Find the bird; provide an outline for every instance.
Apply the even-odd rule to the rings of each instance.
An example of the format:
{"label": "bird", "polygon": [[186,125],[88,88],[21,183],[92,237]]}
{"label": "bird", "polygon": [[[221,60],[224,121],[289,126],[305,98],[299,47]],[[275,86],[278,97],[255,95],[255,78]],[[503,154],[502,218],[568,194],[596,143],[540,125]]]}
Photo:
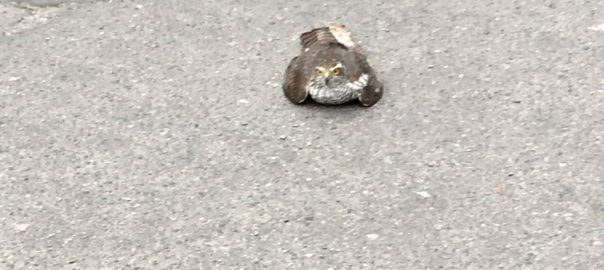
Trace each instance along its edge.
{"label": "bird", "polygon": [[286,98],[295,104],[301,104],[309,98],[318,103],[328,105],[340,105],[357,99],[364,107],[370,107],[374,105],[383,97],[383,85],[378,79],[376,73],[368,62],[366,54],[346,26],[340,23],[330,23],[326,26],[318,27],[303,33],[299,36],[301,48],[300,54],[291,59],[285,71],[282,87],[283,92]]}

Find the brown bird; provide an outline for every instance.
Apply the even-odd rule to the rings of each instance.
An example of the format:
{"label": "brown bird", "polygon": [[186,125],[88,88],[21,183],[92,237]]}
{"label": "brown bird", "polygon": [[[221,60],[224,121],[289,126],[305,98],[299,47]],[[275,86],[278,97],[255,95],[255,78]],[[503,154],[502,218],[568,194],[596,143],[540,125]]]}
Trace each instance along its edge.
{"label": "brown bird", "polygon": [[300,40],[302,47],[300,54],[292,59],[285,72],[284,81],[282,86],[284,94],[291,102],[298,104],[302,103],[310,96],[315,102],[325,104],[340,104],[355,100],[359,100],[361,104],[368,107],[373,105],[381,99],[383,92],[383,86],[378,80],[374,71],[368,63],[365,55],[361,48],[343,24],[331,24],[326,27],[316,28],[300,35]]}

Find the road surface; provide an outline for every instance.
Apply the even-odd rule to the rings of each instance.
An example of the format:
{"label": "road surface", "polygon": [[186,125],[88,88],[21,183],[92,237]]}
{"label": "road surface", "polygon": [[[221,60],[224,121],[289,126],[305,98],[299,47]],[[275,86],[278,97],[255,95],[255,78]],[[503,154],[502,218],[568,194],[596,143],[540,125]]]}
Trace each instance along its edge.
{"label": "road surface", "polygon": [[[0,0],[0,269],[604,269],[604,3],[600,1],[304,1],[128,1]],[[334,107],[290,104],[283,96],[280,87],[283,70],[298,51],[298,34],[331,21],[343,22],[358,36],[385,86],[384,98],[371,109],[354,104]]]}

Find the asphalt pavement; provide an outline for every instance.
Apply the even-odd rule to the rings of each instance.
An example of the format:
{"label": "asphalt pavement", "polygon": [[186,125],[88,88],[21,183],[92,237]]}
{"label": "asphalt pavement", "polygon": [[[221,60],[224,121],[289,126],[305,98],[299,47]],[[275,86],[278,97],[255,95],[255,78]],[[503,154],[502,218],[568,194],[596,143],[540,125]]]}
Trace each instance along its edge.
{"label": "asphalt pavement", "polygon": [[[128,1],[0,0],[0,269],[604,269],[604,1],[353,1],[270,1],[210,0]],[[299,52],[298,34],[331,21],[343,22],[358,37],[385,87],[382,101],[369,109],[354,103],[342,106],[293,105],[281,93],[281,81],[287,62]]]}

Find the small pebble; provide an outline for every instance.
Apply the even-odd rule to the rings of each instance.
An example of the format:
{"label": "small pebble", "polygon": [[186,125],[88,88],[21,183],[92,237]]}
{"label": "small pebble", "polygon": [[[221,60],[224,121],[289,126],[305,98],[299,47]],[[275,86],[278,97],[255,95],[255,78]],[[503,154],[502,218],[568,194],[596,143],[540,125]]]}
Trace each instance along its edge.
{"label": "small pebble", "polygon": [[414,192],[423,198],[427,198],[431,196],[428,192],[424,191],[416,191],[418,192]]}
{"label": "small pebble", "polygon": [[22,232],[26,231],[30,225],[31,224],[20,223],[22,224],[15,224],[14,227],[17,231]]}
{"label": "small pebble", "polygon": [[379,238],[379,235],[377,234],[371,233],[373,234],[367,234],[366,237],[370,240],[375,240]]}

